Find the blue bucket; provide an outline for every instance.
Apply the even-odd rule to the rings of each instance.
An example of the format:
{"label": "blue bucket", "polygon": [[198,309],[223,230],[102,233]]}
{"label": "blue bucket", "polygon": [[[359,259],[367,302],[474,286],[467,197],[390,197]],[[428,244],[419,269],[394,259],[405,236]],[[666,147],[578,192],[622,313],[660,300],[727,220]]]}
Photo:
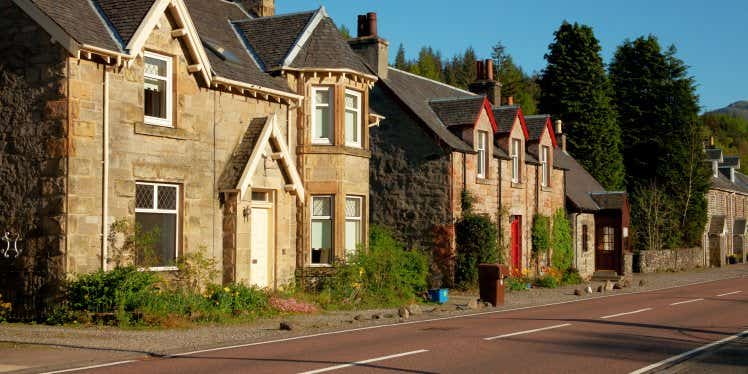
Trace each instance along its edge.
{"label": "blue bucket", "polygon": [[440,288],[442,289],[431,289],[427,292],[429,292],[430,301],[442,304],[446,303],[448,300],[448,289],[444,288]]}

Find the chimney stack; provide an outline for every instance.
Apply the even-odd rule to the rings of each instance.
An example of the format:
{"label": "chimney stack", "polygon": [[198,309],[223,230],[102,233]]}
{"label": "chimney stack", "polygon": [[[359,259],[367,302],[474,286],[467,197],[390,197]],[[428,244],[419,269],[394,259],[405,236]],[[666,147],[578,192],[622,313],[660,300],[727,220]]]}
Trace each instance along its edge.
{"label": "chimney stack", "polygon": [[501,83],[494,80],[494,70],[493,60],[489,59],[476,61],[476,81],[470,84],[468,88],[470,91],[476,94],[486,96],[491,103],[495,106],[500,105],[501,97]]}
{"label": "chimney stack", "polygon": [[377,76],[382,78],[386,78],[389,61],[389,43],[378,36],[378,27],[377,14],[372,11],[364,15],[358,15],[357,20],[357,37],[353,38],[348,41],[351,48],[362,57],[365,62],[375,71]]}
{"label": "chimney stack", "polygon": [[247,12],[254,15],[258,17],[270,17],[275,15],[275,11],[274,0],[237,0],[236,2],[240,4]]}

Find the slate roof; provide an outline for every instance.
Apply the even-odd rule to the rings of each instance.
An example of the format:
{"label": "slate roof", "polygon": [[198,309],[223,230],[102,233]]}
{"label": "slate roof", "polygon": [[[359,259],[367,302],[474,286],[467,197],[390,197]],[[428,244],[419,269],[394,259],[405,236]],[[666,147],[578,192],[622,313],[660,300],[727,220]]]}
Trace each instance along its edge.
{"label": "slate roof", "polygon": [[722,151],[721,149],[713,148],[707,148],[705,151],[706,155],[706,159],[712,161],[710,160],[722,161],[723,156]]}
{"label": "slate roof", "polygon": [[238,146],[237,146],[219,178],[218,184],[219,190],[229,190],[236,189],[243,172],[262,131],[268,119],[267,117],[263,117],[252,120],[248,126]]}
{"label": "slate roof", "polygon": [[493,111],[495,119],[497,123],[498,131],[499,134],[505,134],[511,132],[511,128],[520,110],[519,106],[514,105],[512,106],[506,106],[494,107]]}
{"label": "slate roof", "polygon": [[437,115],[445,126],[450,127],[457,126],[474,125],[477,121],[483,108],[483,104],[486,99],[482,96],[475,96],[473,97],[451,98],[430,100],[429,104],[431,108]]}
{"label": "slate roof", "polygon": [[709,234],[720,235],[724,233],[725,224],[726,218],[724,215],[715,215],[711,217],[709,228]]}
{"label": "slate roof", "polygon": [[528,132],[529,137],[528,141],[538,141],[542,135],[543,131],[547,128],[548,115],[543,114],[541,115],[537,115],[525,116],[525,121]]}
{"label": "slate roof", "polygon": [[265,70],[275,68],[282,65],[283,61],[290,52],[292,47],[299,37],[315,13],[314,11],[297,13],[250,19],[235,23],[237,28],[242,34],[251,48],[255,55],[259,57],[260,62]]}
{"label": "slate roof", "polygon": [[322,67],[340,69],[348,69],[359,72],[369,74],[371,73],[369,69],[364,63],[362,59],[353,51],[333,22],[329,17],[324,17],[320,22],[313,33],[303,46],[298,54],[289,67],[298,68],[317,68]]}
{"label": "slate roof", "polygon": [[97,11],[88,0],[67,0],[63,1],[55,0],[32,0],[35,5],[73,38],[80,43],[87,44],[115,51],[121,51],[120,43],[114,39],[107,26],[100,16]]}
{"label": "slate roof", "polygon": [[748,226],[746,223],[746,219],[736,219],[734,223],[734,227],[733,231],[734,235],[744,235],[748,234]]}
{"label": "slate roof", "polygon": [[741,186],[747,190],[748,190],[748,175],[746,175],[736,170],[735,172],[736,182],[737,185]]}
{"label": "slate roof", "polygon": [[593,192],[589,194],[592,198],[601,209],[613,210],[617,210],[625,208],[626,192],[616,191],[607,191],[605,192]]}
{"label": "slate roof", "polygon": [[448,146],[458,151],[467,152],[474,152],[472,148],[460,138],[447,129],[438,116],[431,108],[428,101],[441,98],[475,97],[475,94],[409,73],[389,67],[387,78],[380,78],[381,83],[397,96],[399,100],[419,118],[423,121],[426,126],[431,130]]}
{"label": "slate roof", "polygon": [[737,156],[724,156],[723,161],[719,165],[720,168],[740,168],[740,158]]}
{"label": "slate roof", "polygon": [[578,209],[584,211],[596,211],[600,210],[600,206],[592,196],[593,193],[605,193],[606,191],[600,183],[580,164],[572,157],[557,147],[554,156],[554,163],[568,170],[565,172],[566,192],[566,198]]}
{"label": "slate roof", "polygon": [[124,45],[127,45],[147,14],[155,0],[93,0],[116,30]]}
{"label": "slate roof", "polygon": [[748,184],[746,183],[745,176],[736,171],[736,182],[734,183],[724,174],[725,170],[720,170],[717,177],[712,176],[711,181],[711,187],[713,188],[725,190],[729,191],[733,191],[745,194],[748,194]]}
{"label": "slate roof", "polygon": [[[218,75],[230,79],[243,82],[250,82],[265,87],[292,93],[281,78],[272,77],[261,70],[252,58],[242,42],[237,36],[230,22],[243,20],[248,17],[237,5],[221,1],[186,0],[186,4],[205,49],[213,69]],[[217,48],[223,49],[223,53],[218,52]]]}

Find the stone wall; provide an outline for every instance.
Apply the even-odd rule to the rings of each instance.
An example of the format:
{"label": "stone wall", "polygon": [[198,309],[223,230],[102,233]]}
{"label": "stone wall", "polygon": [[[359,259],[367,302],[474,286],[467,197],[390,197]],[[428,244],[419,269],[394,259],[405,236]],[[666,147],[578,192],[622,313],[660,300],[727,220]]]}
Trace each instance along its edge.
{"label": "stone wall", "polygon": [[703,267],[704,261],[704,250],[698,248],[690,248],[667,250],[653,250],[639,251],[634,260],[636,268],[640,273],[650,273],[660,271],[680,271]]}
{"label": "stone wall", "polygon": [[[587,213],[571,214],[568,218],[572,226],[574,245],[575,258],[573,263],[583,278],[591,277],[595,270],[595,215]],[[587,226],[587,233],[586,248],[584,241],[583,230],[583,226]]]}
{"label": "stone wall", "polygon": [[[65,194],[67,187],[65,179],[67,164],[67,121],[68,115],[66,75],[67,69],[64,49],[50,42],[50,36],[9,0],[0,0],[0,97],[0,187],[0,236],[6,231],[19,232],[22,238],[17,245],[24,252],[16,259],[0,257],[0,293],[5,301],[10,301],[13,306],[13,316],[23,318],[36,318],[54,298],[64,276],[66,227],[64,219],[66,208]],[[4,249],[6,242],[0,241]]]}

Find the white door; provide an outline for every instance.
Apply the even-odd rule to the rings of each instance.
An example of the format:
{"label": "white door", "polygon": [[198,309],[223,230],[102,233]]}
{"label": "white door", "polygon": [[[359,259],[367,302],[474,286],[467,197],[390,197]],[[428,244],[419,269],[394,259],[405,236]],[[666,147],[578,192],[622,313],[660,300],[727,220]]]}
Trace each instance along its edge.
{"label": "white door", "polygon": [[268,262],[270,246],[270,209],[253,207],[251,218],[252,222],[251,235],[251,247],[250,251],[251,255],[250,268],[250,284],[263,288],[268,286]]}

